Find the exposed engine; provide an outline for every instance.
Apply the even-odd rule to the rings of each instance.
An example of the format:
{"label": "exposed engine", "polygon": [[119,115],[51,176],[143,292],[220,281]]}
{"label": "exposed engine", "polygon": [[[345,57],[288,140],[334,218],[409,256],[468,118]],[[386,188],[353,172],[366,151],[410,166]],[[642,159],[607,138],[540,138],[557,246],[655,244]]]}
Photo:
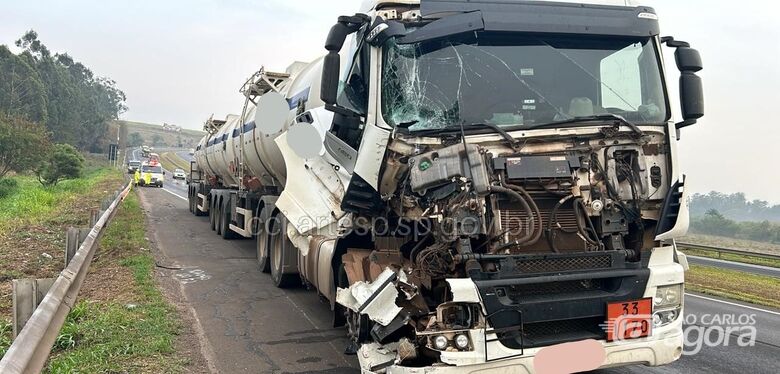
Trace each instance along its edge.
{"label": "exposed engine", "polygon": [[[399,344],[398,352],[405,364],[426,363],[425,357],[438,357],[443,350],[470,350],[471,339],[458,336],[467,330],[485,325],[486,321],[477,304],[452,303],[452,286],[445,280],[454,278],[501,279],[510,274],[551,273],[576,270],[576,266],[600,266],[573,261],[542,264],[546,256],[604,253],[607,257],[638,266],[649,256],[642,253],[653,246],[653,235],[668,184],[667,155],[663,150],[664,136],[660,135],[585,138],[569,143],[535,139],[522,146],[512,147],[471,144],[455,138],[447,145],[407,144],[400,138],[393,143],[380,188],[389,211],[382,214],[398,220],[374,225],[374,250],[369,254],[353,248],[345,258],[345,265],[352,268],[350,281],[373,281],[359,287],[386,285],[385,303],[393,300],[398,308],[382,318],[362,310],[373,327],[369,333],[375,342]],[[341,290],[339,300],[342,305],[366,305],[359,300],[346,301]],[[374,288],[363,293],[383,293]],[[359,340],[369,338],[366,330]]]}

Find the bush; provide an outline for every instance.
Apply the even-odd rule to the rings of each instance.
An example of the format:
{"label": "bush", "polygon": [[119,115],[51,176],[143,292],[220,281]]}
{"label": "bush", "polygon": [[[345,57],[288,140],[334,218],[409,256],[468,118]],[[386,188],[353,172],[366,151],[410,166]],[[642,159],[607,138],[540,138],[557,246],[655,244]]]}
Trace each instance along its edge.
{"label": "bush", "polygon": [[84,165],[85,159],[73,146],[66,144],[57,144],[52,152],[41,165],[37,170],[36,173],[41,184],[45,186],[54,186],[62,180],[80,178]]}
{"label": "bush", "polygon": [[0,179],[0,199],[10,195],[15,192],[18,188],[18,182],[14,179],[7,178],[3,179]]}

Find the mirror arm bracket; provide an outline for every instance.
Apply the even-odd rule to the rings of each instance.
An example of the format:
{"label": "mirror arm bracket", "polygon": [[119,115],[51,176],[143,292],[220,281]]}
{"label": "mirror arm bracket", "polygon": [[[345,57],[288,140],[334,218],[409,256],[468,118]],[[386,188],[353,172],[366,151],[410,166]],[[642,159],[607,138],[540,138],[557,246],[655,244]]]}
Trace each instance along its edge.
{"label": "mirror arm bracket", "polygon": [[667,46],[675,48],[686,47],[690,47],[690,43],[683,41],[675,40],[673,36],[665,36],[660,38],[661,43],[664,44],[669,45]]}

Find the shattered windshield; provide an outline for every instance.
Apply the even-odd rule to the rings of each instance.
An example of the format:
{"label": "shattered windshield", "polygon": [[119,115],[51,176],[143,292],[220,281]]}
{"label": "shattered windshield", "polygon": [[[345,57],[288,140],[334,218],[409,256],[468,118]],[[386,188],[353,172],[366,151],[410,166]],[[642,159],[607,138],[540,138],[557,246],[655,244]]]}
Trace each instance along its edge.
{"label": "shattered windshield", "polygon": [[651,38],[629,38],[477,32],[453,38],[412,44],[398,44],[392,38],[384,48],[382,92],[382,107],[384,119],[392,126],[408,127],[410,131],[443,129],[461,124],[490,123],[502,126],[534,125],[608,113],[620,115],[635,123],[642,124],[662,123],[668,118],[666,102],[658,58]]}

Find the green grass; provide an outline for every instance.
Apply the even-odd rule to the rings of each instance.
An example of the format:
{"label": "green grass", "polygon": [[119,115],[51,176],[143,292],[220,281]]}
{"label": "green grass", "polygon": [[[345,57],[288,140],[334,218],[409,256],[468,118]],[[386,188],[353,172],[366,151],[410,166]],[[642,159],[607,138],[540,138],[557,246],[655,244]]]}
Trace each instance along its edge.
{"label": "green grass", "polygon": [[780,283],[777,278],[707,266],[691,265],[689,270],[686,274],[686,289],[692,291],[770,307],[780,308]]}
{"label": "green grass", "polygon": [[12,323],[8,320],[0,320],[0,357],[4,356],[10,346],[12,342],[11,338],[12,336]]}
{"label": "green grass", "polygon": [[71,197],[89,192],[93,187],[113,174],[117,173],[116,169],[106,168],[99,168],[88,171],[82,178],[63,181],[52,187],[43,187],[34,176],[20,176],[14,177],[19,187],[6,197],[0,199],[0,222],[0,229],[8,228],[12,221],[25,219],[29,222],[37,222],[51,215],[61,203]]}
{"label": "green grass", "polygon": [[[120,263],[132,273],[133,284],[125,287],[132,287],[134,300],[132,306],[113,302],[97,303],[82,301],[71,311],[57,339],[46,373],[78,373],[136,372],[163,373],[182,372],[183,360],[176,357],[174,343],[180,327],[176,318],[177,312],[165,299],[157,287],[153,278],[154,258],[148,253],[142,252],[138,249],[149,244],[145,240],[143,213],[136,195],[130,194],[108,228],[101,242],[101,257],[112,251],[121,258]],[[93,269],[91,276],[99,275],[99,269]]]}
{"label": "green grass", "polygon": [[180,157],[176,153],[170,152],[166,152],[161,155],[161,162],[166,170],[172,171],[177,168],[181,168],[182,170],[189,171],[190,167],[189,163]]}
{"label": "green grass", "polygon": [[711,251],[707,251],[692,249],[680,248],[685,254],[694,256],[710,258],[736,262],[780,268],[780,260],[759,257],[748,255],[741,255],[724,253],[719,257],[717,253]]}

